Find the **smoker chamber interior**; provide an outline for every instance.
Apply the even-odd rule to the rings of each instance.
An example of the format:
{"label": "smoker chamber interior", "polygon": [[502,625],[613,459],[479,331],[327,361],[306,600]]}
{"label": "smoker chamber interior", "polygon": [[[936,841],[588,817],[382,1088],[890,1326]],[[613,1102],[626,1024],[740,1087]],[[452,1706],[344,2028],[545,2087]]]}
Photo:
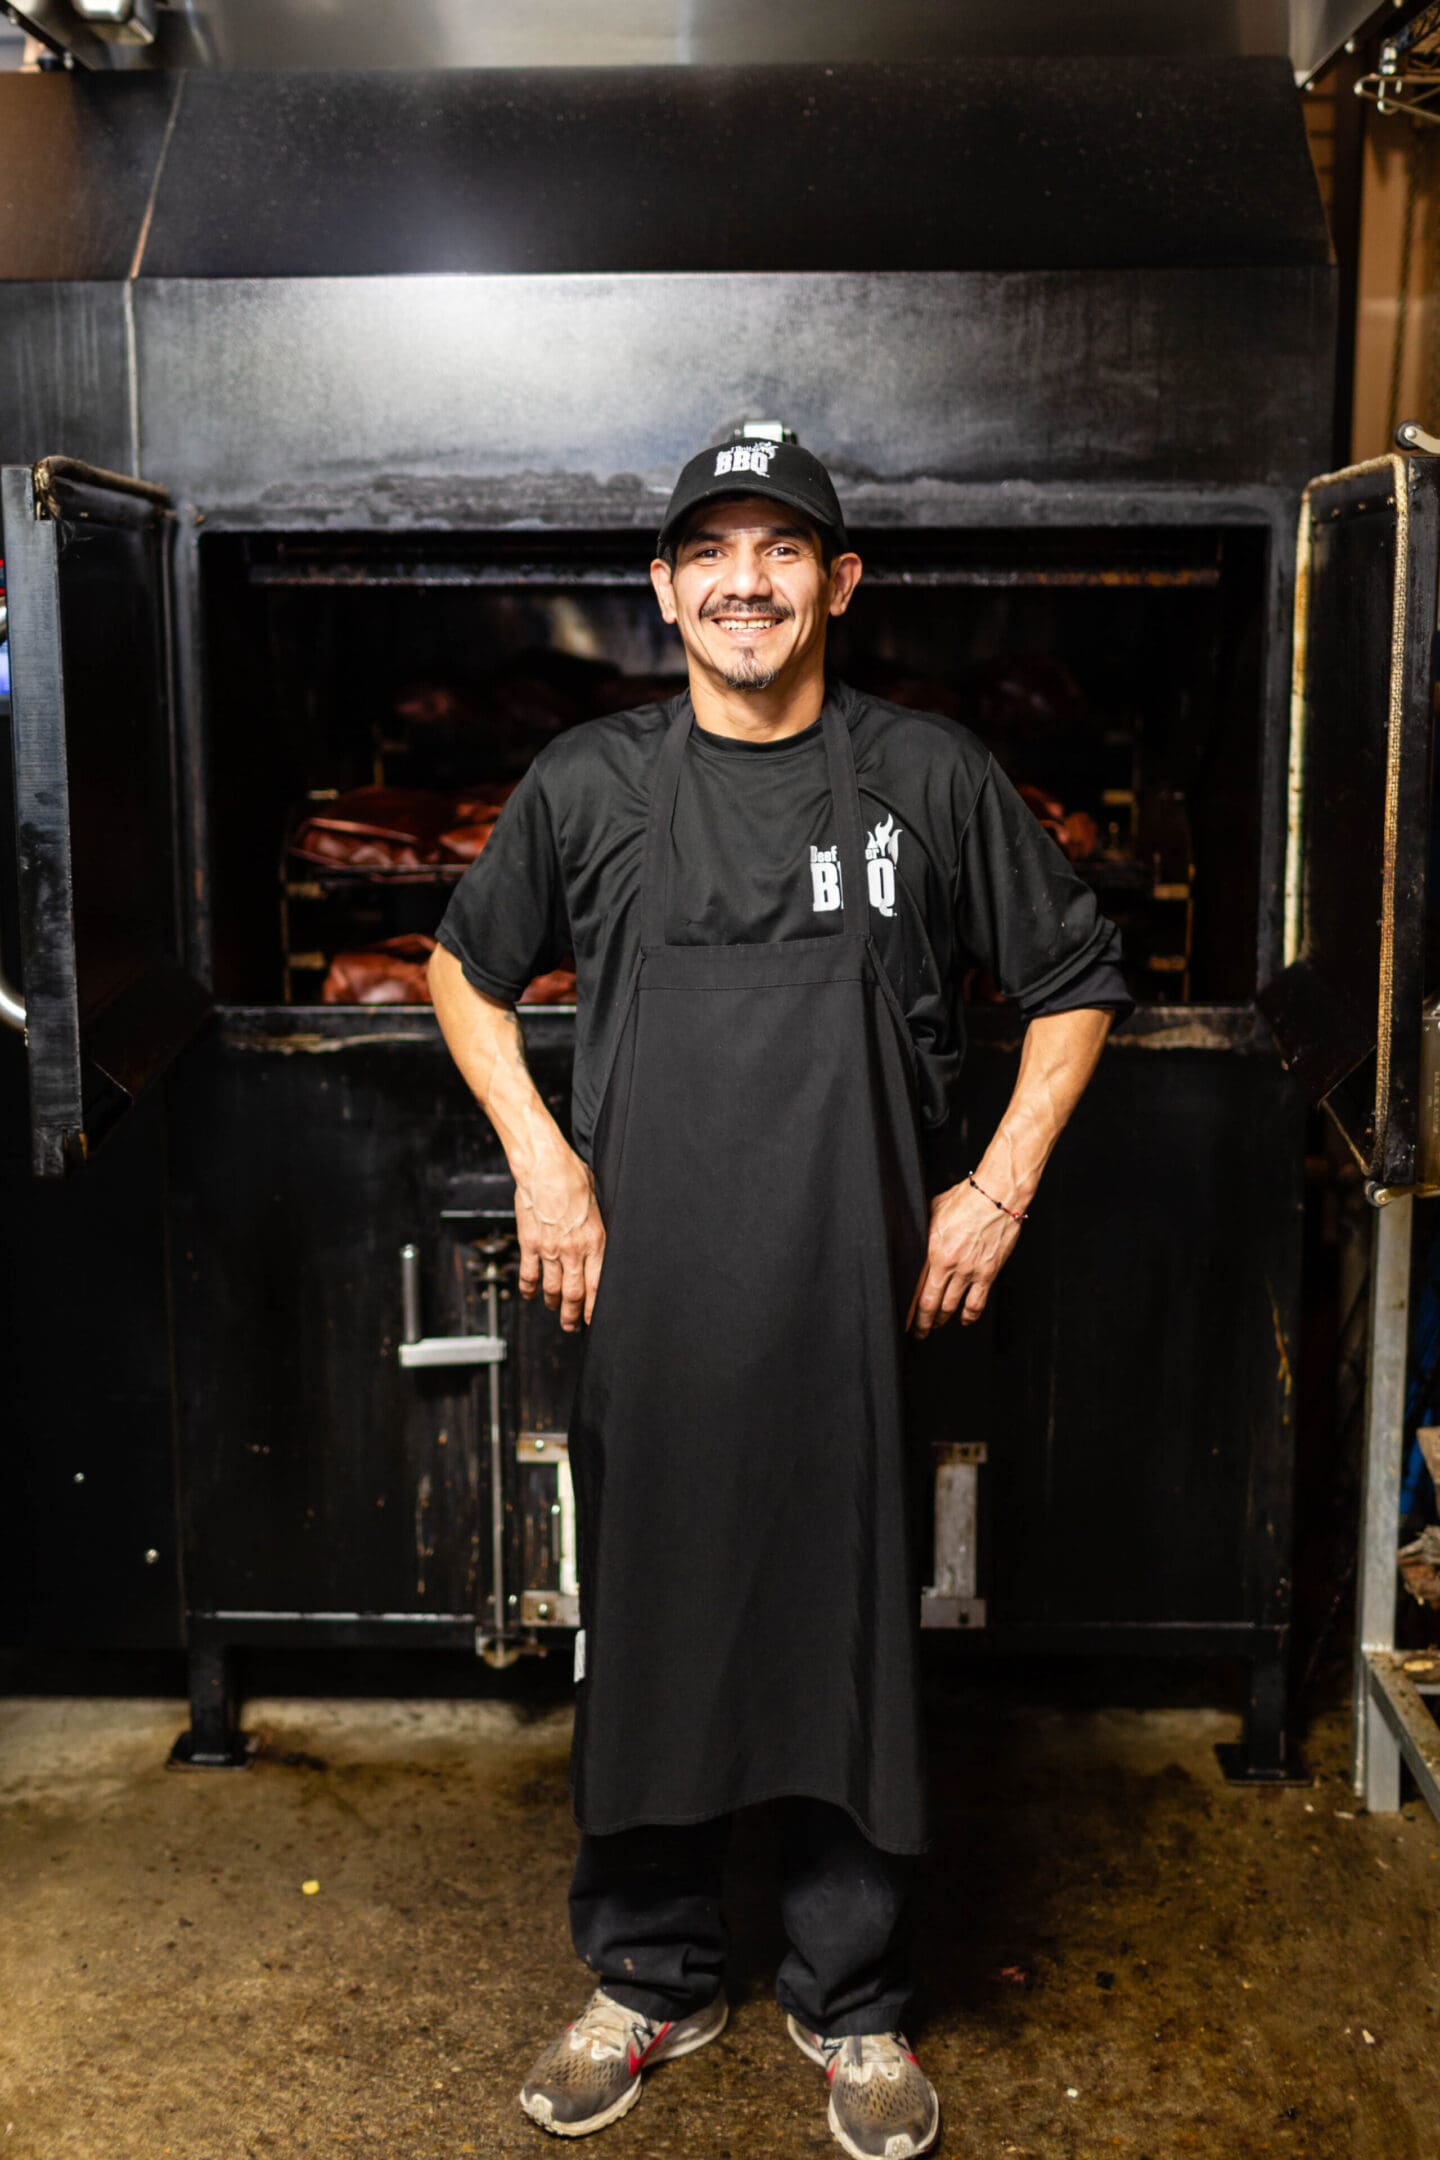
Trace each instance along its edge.
{"label": "smoker chamber interior", "polygon": [[[322,875],[285,857],[285,835],[308,805],[369,783],[430,790],[516,781],[546,739],[596,714],[668,694],[683,681],[683,650],[660,619],[646,579],[642,536],[573,535],[563,554],[501,536],[447,534],[400,543],[303,535],[220,535],[202,541],[217,992],[224,1003],[317,1002],[336,950],[388,936],[433,930],[461,864],[423,875]],[[1260,532],[1203,529],[1022,534],[856,534],[868,571],[851,612],[832,628],[832,665],[849,680],[901,704],[939,710],[975,729],[1011,777],[1083,821],[1077,866],[1122,931],[1128,977],[1140,1002],[1238,1004],[1254,995],[1256,958],[1261,637],[1266,541]],[[968,994],[994,1003],[999,989],[976,972]]]}

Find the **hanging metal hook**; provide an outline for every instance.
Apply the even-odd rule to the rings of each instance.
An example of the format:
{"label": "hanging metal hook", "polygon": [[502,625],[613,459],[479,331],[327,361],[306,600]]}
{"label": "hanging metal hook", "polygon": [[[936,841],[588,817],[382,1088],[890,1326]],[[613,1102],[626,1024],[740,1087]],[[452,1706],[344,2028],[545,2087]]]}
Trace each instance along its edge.
{"label": "hanging metal hook", "polygon": [[1375,105],[1379,113],[1386,116],[1403,112],[1415,120],[1433,124],[1440,123],[1440,4],[1426,7],[1381,47],[1378,72],[1359,77],[1354,86],[1355,95]]}

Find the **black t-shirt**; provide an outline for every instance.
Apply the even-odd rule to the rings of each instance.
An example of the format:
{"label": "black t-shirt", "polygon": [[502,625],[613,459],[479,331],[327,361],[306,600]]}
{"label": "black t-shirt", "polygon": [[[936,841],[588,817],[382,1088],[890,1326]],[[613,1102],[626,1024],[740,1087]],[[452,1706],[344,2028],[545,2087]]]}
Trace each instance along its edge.
{"label": "black t-shirt", "polygon": [[[1099,915],[1093,895],[970,731],[947,719],[891,705],[837,683],[829,691],[850,729],[865,831],[870,928],[917,1047],[925,1123],[943,1123],[964,1049],[962,974],[977,961],[1029,1017],[1085,1005],[1129,1010],[1115,927]],[[578,980],[572,1127],[576,1147],[588,1155],[599,1105],[595,1096],[622,1013],[640,936],[640,884],[647,819],[658,754],[682,698],[594,720],[564,733],[537,756],[453,895],[437,935],[477,988],[508,1003],[572,951]],[[693,723],[672,825],[667,937],[678,943],[768,942],[815,935],[841,920],[836,841],[822,726],[760,746],[700,730]]]}

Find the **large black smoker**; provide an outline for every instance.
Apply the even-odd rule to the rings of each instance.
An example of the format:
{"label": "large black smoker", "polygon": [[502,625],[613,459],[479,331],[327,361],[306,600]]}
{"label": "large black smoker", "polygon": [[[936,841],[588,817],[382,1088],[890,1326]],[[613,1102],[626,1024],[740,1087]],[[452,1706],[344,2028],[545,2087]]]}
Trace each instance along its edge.
{"label": "large black smoker", "polygon": [[[4,933],[28,1040],[0,1038],[9,1292],[5,1368],[23,1515],[3,1589],[9,1640],[189,1645],[195,1758],[240,1757],[233,1651],[254,1644],[452,1645],[504,1661],[573,1623],[575,1590],[564,1435],[574,1347],[514,1296],[505,1165],[423,1010],[320,1002],[337,894],[284,857],[286,825],[314,791],[436,779],[424,727],[397,721],[416,683],[465,681],[475,775],[484,778],[494,685],[537,651],[646,678],[673,668],[643,578],[659,508],[682,458],[734,422],[782,420],[834,468],[868,573],[838,661],[868,679],[936,686],[982,724],[1001,682],[1036,685],[1038,778],[1094,809],[1110,847],[1089,872],[1126,926],[1139,998],[1066,1139],[985,1328],[935,1345],[936,1561],[924,1617],[985,1647],[1233,1654],[1250,1672],[1240,1773],[1284,1773],[1303,1108],[1255,1002],[1282,965],[1294,544],[1302,487],[1328,463],[1335,277],[1290,73],[1279,60],[23,79],[0,80],[0,433],[18,845]],[[953,1145],[963,1171],[1010,1090],[1020,1029],[1010,1008],[977,1002]],[[549,1007],[527,1026],[533,1063],[563,1116],[573,1022]],[[382,923],[433,928],[446,896],[439,879]]]}

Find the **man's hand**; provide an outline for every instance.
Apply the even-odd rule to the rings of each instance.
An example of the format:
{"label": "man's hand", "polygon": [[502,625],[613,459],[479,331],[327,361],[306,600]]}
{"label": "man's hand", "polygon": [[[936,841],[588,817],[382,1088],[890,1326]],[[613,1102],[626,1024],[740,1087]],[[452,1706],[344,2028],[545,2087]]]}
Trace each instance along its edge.
{"label": "man's hand", "polygon": [[514,1009],[470,985],[458,960],[441,946],[430,959],[428,974],[437,1018],[452,1056],[499,1138],[516,1185],[516,1223],[521,1252],[519,1287],[527,1300],[543,1289],[544,1301],[570,1333],[592,1316],[606,1239],[590,1171],[567,1142],[527,1069],[521,1025]]}
{"label": "man's hand", "polygon": [[540,1289],[547,1307],[560,1313],[561,1327],[569,1333],[591,1319],[602,1266],[605,1236],[590,1169],[559,1138],[516,1187],[516,1221],[521,1253],[518,1287],[522,1296],[531,1300]]}
{"label": "man's hand", "polygon": [[921,1340],[959,1313],[963,1325],[975,1322],[982,1314],[992,1285],[1018,1239],[1021,1226],[974,1189],[967,1180],[932,1200],[927,1254],[906,1323]]}
{"label": "man's hand", "polygon": [[1034,1018],[1026,1030],[1016,1085],[1004,1117],[974,1171],[974,1185],[968,1179],[932,1201],[927,1256],[906,1323],[920,1339],[960,1312],[963,1323],[973,1323],[983,1312],[992,1286],[1020,1235],[1020,1225],[1006,1209],[1022,1215],[1031,1205],[1043,1169],[1095,1069],[1114,1015],[1105,1009],[1079,1008]]}

